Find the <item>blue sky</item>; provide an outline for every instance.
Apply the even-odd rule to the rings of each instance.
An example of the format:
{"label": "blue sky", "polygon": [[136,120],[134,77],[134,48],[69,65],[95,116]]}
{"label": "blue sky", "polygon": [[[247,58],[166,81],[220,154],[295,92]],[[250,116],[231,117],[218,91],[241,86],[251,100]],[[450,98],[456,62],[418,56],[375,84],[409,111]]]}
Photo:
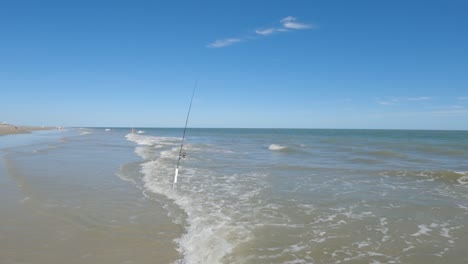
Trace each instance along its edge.
{"label": "blue sky", "polygon": [[0,93],[2,108],[0,120],[16,124],[82,126],[183,127],[193,84],[199,80],[189,125],[193,127],[361,128],[420,129],[468,129],[468,1],[365,1],[326,1],[2,1],[0,8]]}

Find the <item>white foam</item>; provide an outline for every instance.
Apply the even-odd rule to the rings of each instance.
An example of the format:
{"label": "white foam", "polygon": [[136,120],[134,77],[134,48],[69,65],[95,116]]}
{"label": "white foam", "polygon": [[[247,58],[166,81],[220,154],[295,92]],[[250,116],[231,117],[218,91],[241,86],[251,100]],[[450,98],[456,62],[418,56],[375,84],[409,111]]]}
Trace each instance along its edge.
{"label": "white foam", "polygon": [[410,235],[413,236],[417,236],[426,235],[430,235],[427,233],[433,230],[428,227],[429,226],[423,225],[418,225],[419,230],[415,233]]}
{"label": "white foam", "polygon": [[[79,134],[80,135],[87,135],[92,134],[93,130],[89,128],[78,128]],[[60,128],[56,128],[60,130],[58,131],[64,131],[63,128],[59,129]]]}
{"label": "white foam", "polygon": [[368,252],[366,253],[370,256],[381,256],[385,257],[385,255],[381,253],[375,252]]}
{"label": "white foam", "polygon": [[370,243],[366,242],[359,242],[355,245],[357,245],[359,249],[361,248],[370,246]]}
{"label": "white foam", "polygon": [[285,264],[298,264],[311,263],[303,259],[296,259],[294,260],[283,262]]}
{"label": "white foam", "polygon": [[458,183],[462,184],[460,185],[464,185],[468,184],[468,175],[465,175],[457,179]]}
{"label": "white foam", "polygon": [[378,228],[376,228],[376,230],[381,232],[383,236],[382,238],[382,242],[385,242],[389,240],[391,238],[388,235],[389,228],[387,226],[388,223],[386,218],[381,218],[379,219],[380,227]]}
{"label": "white foam", "polygon": [[288,252],[293,252],[293,253],[302,251],[309,248],[309,245],[301,243],[293,245],[292,245],[288,248],[285,250]]}
{"label": "white foam", "polygon": [[284,146],[276,144],[272,144],[267,148],[270,150],[275,151],[279,151],[287,149],[287,146]]}
{"label": "white foam", "polygon": [[406,244],[410,244],[410,245],[402,250],[402,252],[405,252],[410,250],[416,247],[412,245],[407,241],[405,241]]}
{"label": "white foam", "polygon": [[[180,179],[176,190],[171,190],[171,182],[179,150],[178,146],[180,139],[176,138],[148,136],[139,134],[127,134],[127,139],[140,145],[134,150],[138,155],[146,160],[142,165],[143,181],[145,189],[164,195],[185,211],[187,218],[186,233],[175,241],[179,244],[178,250],[183,254],[184,258],[180,263],[220,263],[222,258],[231,252],[239,244],[252,238],[250,232],[243,224],[232,219],[232,214],[244,214],[251,209],[249,200],[258,190],[252,187],[256,184],[240,185],[236,183],[244,181],[256,182],[258,175],[213,175],[211,171],[197,171],[190,167],[181,166],[179,171]],[[237,189],[247,185],[251,190]],[[189,149],[194,147],[187,145]],[[211,182],[207,186],[205,182]]]}
{"label": "white foam", "polygon": [[24,203],[31,199],[29,196],[27,196],[19,201],[21,202],[19,203]]}
{"label": "white foam", "polygon": [[131,133],[126,135],[127,140],[134,142],[140,145],[152,146],[157,145],[172,145],[178,143],[180,140],[180,138],[174,137],[165,137],[151,136],[139,134],[133,134]]}
{"label": "white foam", "polygon": [[442,251],[436,254],[435,255],[439,257],[443,257],[443,255],[449,251],[449,248],[444,248]]}
{"label": "white foam", "polygon": [[450,234],[448,233],[450,233],[450,229],[445,227],[443,227],[440,232],[440,235],[447,238],[451,238]]}
{"label": "white foam", "polygon": [[[222,258],[231,252],[236,245],[250,239],[249,231],[241,224],[237,224],[231,217],[223,213],[225,201],[217,199],[203,194],[204,192],[200,190],[191,190],[190,192],[180,183],[178,188],[186,190],[182,192],[176,191],[172,191],[167,183],[161,182],[161,177],[152,177],[163,171],[172,172],[172,168],[163,163],[165,158],[161,157],[159,160],[148,162],[144,164],[142,172],[145,174],[145,187],[155,192],[164,194],[171,199],[185,211],[187,215],[188,224],[186,233],[176,241],[180,246],[179,250],[184,256],[183,263],[219,263]],[[164,156],[175,156],[176,150],[171,153],[167,152]],[[189,172],[185,169],[183,177],[190,177]],[[190,196],[194,192],[200,196]],[[194,185],[194,189],[200,188]]]}

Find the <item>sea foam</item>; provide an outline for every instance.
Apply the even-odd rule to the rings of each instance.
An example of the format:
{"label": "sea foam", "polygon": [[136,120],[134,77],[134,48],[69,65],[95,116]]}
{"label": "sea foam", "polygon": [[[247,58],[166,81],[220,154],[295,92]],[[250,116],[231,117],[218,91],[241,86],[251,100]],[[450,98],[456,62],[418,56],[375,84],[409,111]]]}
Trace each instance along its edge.
{"label": "sea foam", "polygon": [[286,146],[284,146],[276,144],[271,144],[268,148],[269,150],[276,151],[282,151],[288,149],[288,147]]}
{"label": "sea foam", "polygon": [[[238,224],[227,212],[238,214],[250,208],[246,202],[251,196],[256,194],[256,189],[249,191],[236,190],[232,185],[236,182],[246,181],[246,177],[238,175],[215,175],[208,171],[199,171],[192,168],[181,166],[179,172],[180,179],[176,189],[172,190],[171,183],[178,154],[180,139],[168,137],[159,137],[137,134],[128,134],[125,138],[138,144],[135,152],[146,161],[142,164],[141,171],[144,175],[143,180],[145,189],[161,194],[174,201],[176,205],[186,213],[186,233],[176,241],[179,246],[179,250],[185,257],[177,263],[220,263],[222,258],[233,251],[236,245],[250,239],[250,231],[243,226]],[[208,178],[213,178],[212,185],[204,185]],[[224,190],[229,190],[233,197],[224,197],[226,193]],[[204,151],[202,149],[187,147],[193,151]],[[259,177],[253,174],[250,180],[254,181]],[[238,199],[235,203],[230,199]],[[251,184],[248,186],[256,186]]]}

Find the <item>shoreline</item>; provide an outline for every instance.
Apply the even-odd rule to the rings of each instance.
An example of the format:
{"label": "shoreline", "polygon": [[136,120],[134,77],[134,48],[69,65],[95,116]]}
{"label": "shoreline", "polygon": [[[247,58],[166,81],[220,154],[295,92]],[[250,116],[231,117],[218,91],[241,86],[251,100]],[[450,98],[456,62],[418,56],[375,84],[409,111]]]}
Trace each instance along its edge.
{"label": "shoreline", "polygon": [[[162,263],[174,263],[182,257],[177,250],[176,240],[183,233],[183,227],[172,222],[165,208],[166,201],[155,196],[148,199],[131,179],[138,179],[140,175],[139,159],[134,152],[135,145],[125,139],[126,130],[111,134],[100,131],[83,135],[71,130],[60,133],[47,133],[38,137],[34,133],[2,140],[14,142],[13,146],[0,149],[0,210],[3,214],[0,218],[0,248],[0,263],[35,263],[39,264],[60,263],[80,264],[85,263],[111,264],[116,263],[150,263],[156,261]],[[97,140],[103,144],[96,147]]]}
{"label": "shoreline", "polygon": [[55,129],[54,127],[42,126],[23,126],[8,124],[0,124],[0,136],[6,135],[17,134],[21,134],[30,133],[34,131],[43,130],[50,130]]}

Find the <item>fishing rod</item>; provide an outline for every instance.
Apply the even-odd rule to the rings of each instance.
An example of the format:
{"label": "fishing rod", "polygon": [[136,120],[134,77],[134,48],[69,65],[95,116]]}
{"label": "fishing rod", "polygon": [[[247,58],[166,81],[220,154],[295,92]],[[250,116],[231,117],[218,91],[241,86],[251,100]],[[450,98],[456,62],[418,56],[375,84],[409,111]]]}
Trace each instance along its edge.
{"label": "fishing rod", "polygon": [[187,153],[183,152],[184,141],[189,118],[191,110],[193,100],[197,86],[198,82],[198,80],[197,79],[193,88],[191,99],[186,118],[185,126],[184,127],[183,134],[180,147],[179,154],[176,167],[175,169],[175,173],[173,181],[172,189],[174,189],[177,182],[178,173],[179,169],[180,162],[182,158],[185,158],[186,154]]}

